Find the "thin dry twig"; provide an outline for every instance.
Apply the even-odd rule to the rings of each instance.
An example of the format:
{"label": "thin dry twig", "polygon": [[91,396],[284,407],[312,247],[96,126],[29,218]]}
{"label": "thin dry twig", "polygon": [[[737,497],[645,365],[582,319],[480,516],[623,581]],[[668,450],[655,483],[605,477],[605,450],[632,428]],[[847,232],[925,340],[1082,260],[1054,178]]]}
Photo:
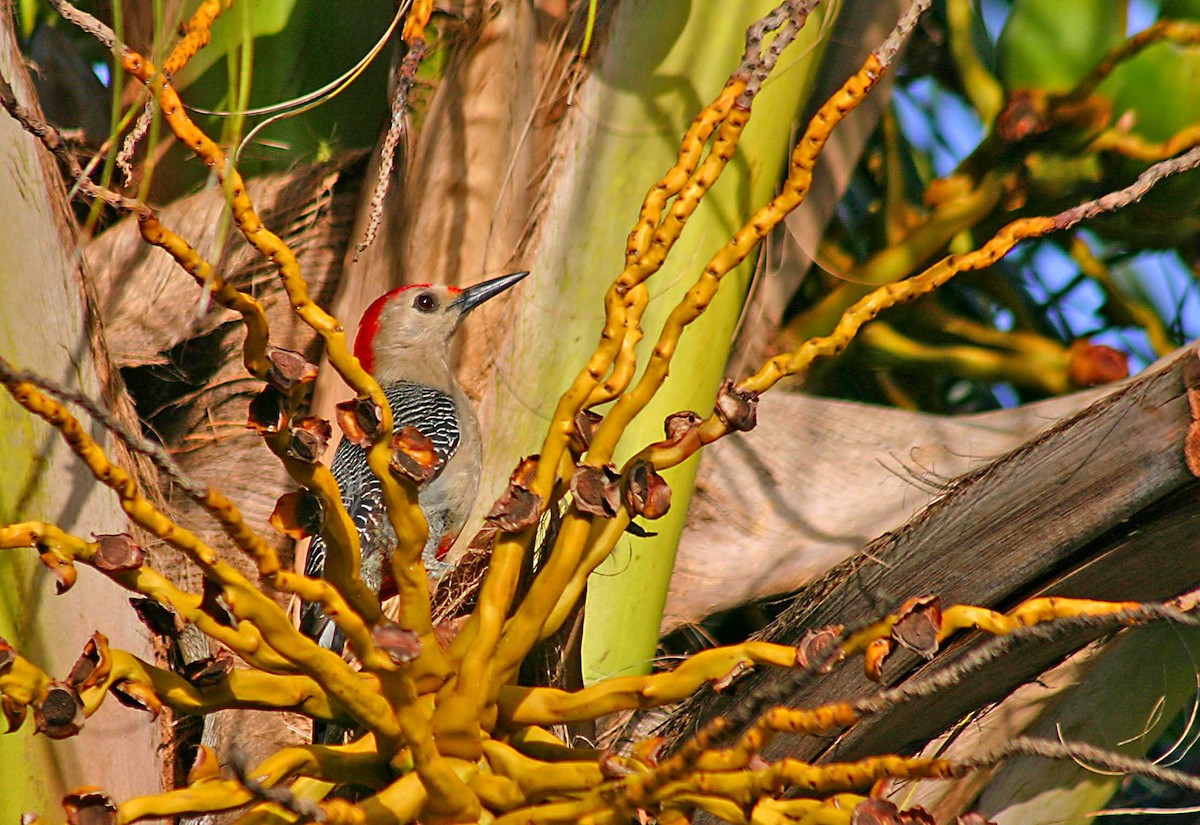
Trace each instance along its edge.
{"label": "thin dry twig", "polygon": [[380,167],[370,201],[370,214],[363,240],[356,245],[354,259],[357,260],[360,254],[373,244],[382,221],[384,202],[389,191],[397,152],[407,131],[409,95],[421,60],[425,54],[426,44],[422,37],[411,43],[396,73],[396,88],[390,103],[391,119],[381,150]]}
{"label": "thin dry twig", "polygon": [[0,77],[0,104],[25,130],[39,139],[43,144],[67,169],[72,179],[73,191],[88,198],[101,200],[117,208],[137,213],[146,212],[146,207],[138,202],[94,183],[81,166],[78,160],[68,147],[60,131],[37,116],[18,101],[12,87],[5,78]]}
{"label": "thin dry twig", "polygon": [[1155,164],[1143,171],[1133,183],[1123,188],[1059,213],[1053,219],[1057,230],[1066,230],[1085,220],[1126,207],[1140,200],[1159,182],[1169,177],[1200,167],[1200,145],[1182,154]]}
{"label": "thin dry twig", "polygon": [[133,174],[132,161],[138,144],[150,128],[155,112],[156,102],[153,97],[148,97],[144,107],[135,124],[124,140],[122,147],[116,158],[116,164],[122,172],[127,185],[133,185]]}
{"label": "thin dry twig", "polygon": [[325,822],[327,818],[325,813],[317,803],[297,796],[284,786],[269,786],[251,777],[247,755],[236,749],[230,753],[229,764],[235,778],[246,790],[259,799],[274,803],[297,815],[300,818],[294,821],[294,825],[300,825],[307,822]]}
{"label": "thin dry twig", "polygon": [[[753,100],[774,68],[781,54],[800,32],[812,11],[816,6],[819,0],[792,0],[781,5],[747,29],[745,50],[743,60],[736,74],[746,78],[746,86],[734,105],[746,110],[750,108]],[[765,49],[761,46],[768,32],[778,30]]]}
{"label": "thin dry twig", "polygon": [[51,380],[27,371],[12,369],[6,361],[0,358],[0,379],[5,381],[24,382],[34,385],[51,397],[74,404],[84,410],[95,420],[101,424],[129,450],[147,456],[161,472],[188,495],[197,499],[203,499],[208,492],[205,486],[188,477],[162,446],[130,431],[115,416],[96,401],[83,393],[67,389]]}
{"label": "thin dry twig", "polygon": [[999,659],[1014,649],[1030,641],[1049,642],[1084,630],[1115,629],[1134,624],[1163,621],[1190,626],[1200,625],[1200,618],[1170,606],[1158,604],[1144,604],[1135,609],[1100,615],[1084,614],[1019,628],[1006,635],[992,637],[954,662],[928,675],[915,677],[899,687],[881,691],[854,704],[855,710],[862,714],[877,714],[909,701],[934,695],[941,691],[959,685],[966,676]]}
{"label": "thin dry twig", "polygon": [[109,50],[115,49],[118,41],[113,29],[102,22],[94,16],[78,8],[65,0],[48,0],[51,6],[63,19],[96,38]]}
{"label": "thin dry twig", "polygon": [[981,769],[992,767],[1014,756],[1030,756],[1059,761],[1070,760],[1089,764],[1124,775],[1137,775],[1189,790],[1200,792],[1200,778],[1177,770],[1160,766],[1150,761],[1125,755],[1086,743],[1067,741],[1056,741],[1030,737],[1017,737],[987,755],[958,763],[964,774]]}

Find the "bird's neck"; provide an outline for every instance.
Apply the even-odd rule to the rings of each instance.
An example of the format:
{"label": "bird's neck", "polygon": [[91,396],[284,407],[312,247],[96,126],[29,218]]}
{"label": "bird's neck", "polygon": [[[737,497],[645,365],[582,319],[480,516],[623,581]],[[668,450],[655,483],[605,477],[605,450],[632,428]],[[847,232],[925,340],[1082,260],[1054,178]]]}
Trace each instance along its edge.
{"label": "bird's neck", "polygon": [[445,353],[415,352],[406,352],[402,358],[394,359],[384,368],[377,369],[375,378],[382,386],[402,381],[429,386],[450,393],[459,386]]}

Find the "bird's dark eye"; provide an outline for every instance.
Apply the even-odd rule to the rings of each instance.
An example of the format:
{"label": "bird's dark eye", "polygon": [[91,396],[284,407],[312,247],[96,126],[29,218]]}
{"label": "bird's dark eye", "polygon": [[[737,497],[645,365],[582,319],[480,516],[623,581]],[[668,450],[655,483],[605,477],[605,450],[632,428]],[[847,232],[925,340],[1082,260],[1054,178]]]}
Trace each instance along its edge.
{"label": "bird's dark eye", "polygon": [[427,292],[419,294],[415,299],[413,306],[419,311],[426,313],[433,313],[438,307],[438,301],[435,295]]}

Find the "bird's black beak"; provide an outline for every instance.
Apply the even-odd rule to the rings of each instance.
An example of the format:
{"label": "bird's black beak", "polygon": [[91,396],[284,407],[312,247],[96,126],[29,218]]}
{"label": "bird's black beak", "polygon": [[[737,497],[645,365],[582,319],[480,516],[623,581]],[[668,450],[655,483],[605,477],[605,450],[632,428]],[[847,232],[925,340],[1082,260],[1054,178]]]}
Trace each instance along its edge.
{"label": "bird's black beak", "polygon": [[497,277],[474,285],[463,290],[459,296],[450,305],[459,309],[460,313],[464,316],[478,306],[511,287],[527,276],[529,272],[523,271]]}

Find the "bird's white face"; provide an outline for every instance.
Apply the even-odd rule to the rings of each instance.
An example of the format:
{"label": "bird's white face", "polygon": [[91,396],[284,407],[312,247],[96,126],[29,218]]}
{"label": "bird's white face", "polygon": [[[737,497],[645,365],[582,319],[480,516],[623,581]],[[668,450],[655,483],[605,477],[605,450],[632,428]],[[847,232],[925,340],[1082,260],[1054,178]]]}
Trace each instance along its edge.
{"label": "bird's white face", "polygon": [[465,315],[481,304],[511,287],[526,276],[528,272],[516,272],[478,283],[465,289],[449,286],[424,284],[404,286],[390,291],[373,302],[363,315],[355,341],[354,351],[365,369],[381,381],[410,379],[424,368],[448,367],[451,338]]}
{"label": "bird's white face", "polygon": [[460,305],[453,304],[462,292],[460,288],[437,285],[412,287],[398,293],[387,303],[381,314],[379,331],[376,335],[376,346],[418,347],[424,344],[434,344],[443,345],[452,337],[464,315]]}
{"label": "bird's white face", "polygon": [[396,354],[403,355],[403,360],[437,358],[445,360],[449,352],[448,344],[464,315],[461,305],[453,304],[463,290],[441,285],[412,286],[390,293],[380,307],[373,307],[364,315],[355,345],[356,354],[369,371],[374,371],[374,365],[388,362]]}

